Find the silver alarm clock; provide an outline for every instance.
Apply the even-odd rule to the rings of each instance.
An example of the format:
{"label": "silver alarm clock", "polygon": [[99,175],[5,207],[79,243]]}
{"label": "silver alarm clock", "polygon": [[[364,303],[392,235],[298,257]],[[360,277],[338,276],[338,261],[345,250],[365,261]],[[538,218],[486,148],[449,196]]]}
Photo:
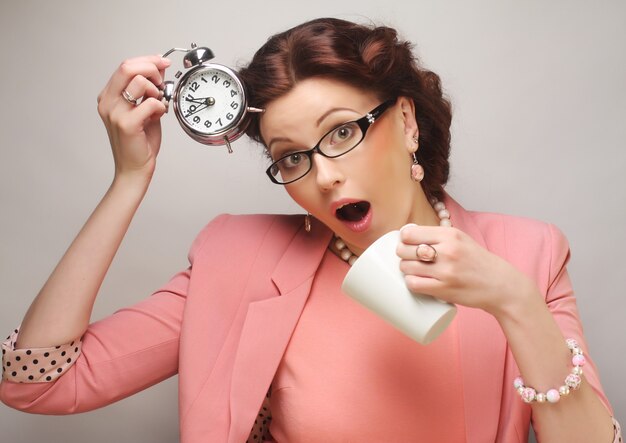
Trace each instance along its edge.
{"label": "silver alarm clock", "polygon": [[248,122],[246,115],[250,112],[262,112],[264,110],[248,106],[245,88],[235,71],[224,65],[207,62],[215,56],[208,47],[198,47],[193,42],[190,49],[174,48],[166,52],[163,58],[176,51],[186,52],[182,63],[187,70],[184,74],[179,70],[175,75],[179,82],[164,81],[163,100],[167,107],[172,100],[174,112],[183,130],[193,139],[202,144],[216,146],[227,145],[228,151],[232,153],[231,142],[239,138],[244,132]]}

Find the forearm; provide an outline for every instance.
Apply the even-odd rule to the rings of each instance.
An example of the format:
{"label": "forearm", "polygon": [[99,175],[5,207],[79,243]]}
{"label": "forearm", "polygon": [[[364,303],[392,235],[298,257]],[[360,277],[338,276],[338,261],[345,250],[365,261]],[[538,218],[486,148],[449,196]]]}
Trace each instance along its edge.
{"label": "forearm", "polygon": [[149,179],[136,177],[123,177],[115,179],[105,195],[64,255],[33,302],[23,319],[16,347],[45,347],[57,345],[71,341],[82,335],[87,328],[96,296],[114,256],[147,189]]}
{"label": "forearm", "polygon": [[[526,288],[527,294],[519,299],[525,301],[516,306],[509,306],[507,311],[501,312],[495,317],[501,325],[526,385],[544,393],[553,388],[557,389],[564,384],[564,380],[572,368],[572,356],[565,343],[565,339],[543,299],[536,288]],[[607,410],[589,384],[585,382],[583,375],[583,382],[578,390],[573,391],[556,403],[532,403],[532,412],[534,425],[539,441],[543,443],[574,441],[613,442],[613,429],[611,419]]]}

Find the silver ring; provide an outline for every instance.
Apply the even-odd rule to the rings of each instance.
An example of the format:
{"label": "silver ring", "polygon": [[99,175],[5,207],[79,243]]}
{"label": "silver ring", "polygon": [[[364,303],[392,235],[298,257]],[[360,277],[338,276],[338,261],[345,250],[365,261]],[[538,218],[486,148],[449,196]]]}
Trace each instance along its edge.
{"label": "silver ring", "polygon": [[432,245],[423,243],[417,245],[415,254],[416,254],[417,259],[423,262],[434,262],[437,257],[437,250]]}
{"label": "silver ring", "polygon": [[139,100],[137,99],[125,89],[122,92],[122,97],[129,103],[137,107]]}

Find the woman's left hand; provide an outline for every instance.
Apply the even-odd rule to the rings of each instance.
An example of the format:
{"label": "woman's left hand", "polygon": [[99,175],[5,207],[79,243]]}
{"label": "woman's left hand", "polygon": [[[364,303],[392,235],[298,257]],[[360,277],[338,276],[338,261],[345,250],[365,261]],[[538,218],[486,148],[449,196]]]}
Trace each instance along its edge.
{"label": "woman's left hand", "polygon": [[[401,260],[400,269],[404,273],[407,286],[412,292],[426,294],[451,303],[482,309],[497,317],[522,303],[528,295],[536,294],[538,290],[534,282],[524,274],[502,258],[490,252],[478,244],[468,235],[453,227],[407,225],[402,228],[397,253]],[[421,244],[431,245],[436,253],[434,260],[429,262],[418,259],[417,248]],[[426,256],[434,251],[430,248],[422,247],[420,253]]]}

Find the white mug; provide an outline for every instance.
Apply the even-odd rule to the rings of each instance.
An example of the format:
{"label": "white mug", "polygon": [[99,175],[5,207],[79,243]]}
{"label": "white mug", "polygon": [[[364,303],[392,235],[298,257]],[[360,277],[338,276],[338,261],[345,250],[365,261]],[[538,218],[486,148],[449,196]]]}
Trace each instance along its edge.
{"label": "white mug", "polygon": [[406,286],[404,276],[399,267],[401,259],[396,255],[396,249],[400,239],[400,231],[395,230],[385,234],[368,247],[354,263],[343,281],[342,290],[348,295],[372,311],[421,344],[428,344],[440,335],[452,321],[456,313],[456,306],[427,295],[411,293]]}

